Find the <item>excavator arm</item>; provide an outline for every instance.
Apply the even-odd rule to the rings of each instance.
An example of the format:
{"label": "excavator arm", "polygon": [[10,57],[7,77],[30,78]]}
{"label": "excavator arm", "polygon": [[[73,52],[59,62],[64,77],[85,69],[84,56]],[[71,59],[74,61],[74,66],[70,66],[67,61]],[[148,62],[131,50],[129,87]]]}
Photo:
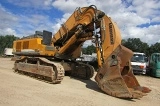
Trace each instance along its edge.
{"label": "excavator arm", "polygon": [[93,5],[91,6],[82,8],[78,8],[71,16],[62,26],[56,34],[54,35],[53,40],[53,44],[54,44],[61,47],[60,48],[58,52],[58,56],[64,55],[67,56],[76,58],[80,56],[79,55],[81,51],[80,49],[82,45],[86,40],[90,39],[95,43],[96,47],[98,65],[99,67],[98,72],[95,78],[96,81],[98,85],[101,89],[102,90],[108,94],[116,97],[125,98],[139,98],[145,95],[144,93],[151,92],[149,91],[151,90],[146,87],[141,87],[136,78],[133,74],[132,69],[130,62],[130,60],[133,54],[134,53],[130,50],[121,45],[121,37],[119,29],[116,24],[116,23],[112,21],[110,17],[109,17],[103,12],[99,10],[94,6]]}
{"label": "excavator arm", "polygon": [[22,39],[14,42],[14,54],[20,55],[25,57],[15,62],[15,70],[21,70],[26,73],[30,73],[34,75],[39,75],[39,77],[48,78],[54,83],[60,83],[63,78],[65,72],[69,71],[73,75],[82,77],[87,79],[92,77],[94,70],[92,66],[82,63],[75,62],[74,60],[80,56],[83,43],[87,40],[92,40],[93,43],[95,43],[97,56],[98,66],[99,66],[98,71],[95,77],[95,79],[100,89],[109,95],[116,97],[123,98],[140,98],[152,90],[146,87],[141,87],[133,73],[132,68],[130,62],[133,52],[125,47],[121,45],[121,37],[119,29],[116,23],[109,17],[103,12],[99,10],[94,5],[88,6],[90,7],[77,8],[74,12],[68,19],[61,27],[55,35],[51,38],[51,33],[45,32],[46,34],[52,40],[47,43],[44,42],[49,40],[45,40],[45,35],[41,38]]}

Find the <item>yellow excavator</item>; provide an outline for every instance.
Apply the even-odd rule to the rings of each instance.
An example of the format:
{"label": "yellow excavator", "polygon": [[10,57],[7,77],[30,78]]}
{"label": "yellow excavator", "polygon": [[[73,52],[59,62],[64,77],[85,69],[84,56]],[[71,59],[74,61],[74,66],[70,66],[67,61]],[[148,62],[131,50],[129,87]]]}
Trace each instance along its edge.
{"label": "yellow excavator", "polygon": [[147,93],[151,91],[149,88],[140,86],[140,85],[133,73],[132,68],[130,62],[133,52],[125,47],[121,45],[121,37],[119,29],[115,22],[103,12],[97,9],[95,5],[92,5],[87,7],[77,8],[64,24],[63,23],[58,31],[53,36],[51,32],[45,30],[42,32],[36,32],[36,34],[30,36],[24,37],[18,40],[14,41],[13,48],[13,53],[14,55],[21,57],[15,60],[14,67],[15,72],[23,73],[23,74],[31,76],[42,79],[51,83],[60,83],[65,75],[65,73],[69,73],[72,76],[84,79],[89,79],[93,76],[94,72],[94,68],[90,65],[80,62],[76,61],[76,58],[80,57],[83,44],[86,40],[92,40],[93,43],[95,43],[97,56],[98,67],[98,71],[95,77],[95,80],[100,89],[109,95],[120,98],[130,98],[130,99],[143,97]]}

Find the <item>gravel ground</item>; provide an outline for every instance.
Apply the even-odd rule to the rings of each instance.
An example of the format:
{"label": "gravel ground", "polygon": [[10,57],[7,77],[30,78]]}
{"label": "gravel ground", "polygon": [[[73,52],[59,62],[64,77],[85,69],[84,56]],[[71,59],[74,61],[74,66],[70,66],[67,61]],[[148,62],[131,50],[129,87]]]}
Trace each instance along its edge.
{"label": "gravel ground", "polygon": [[10,58],[0,58],[0,106],[124,106],[128,105],[133,106],[160,106],[160,79],[146,76],[136,75],[136,77],[141,85],[149,87],[149,88],[153,90],[146,96],[140,99],[136,99],[128,100],[116,98],[108,95],[102,92],[98,87],[93,78],[90,80],[82,80],[74,79],[66,75],[61,83],[62,84],[51,84],[26,76],[18,74],[13,72],[12,68],[14,63]]}

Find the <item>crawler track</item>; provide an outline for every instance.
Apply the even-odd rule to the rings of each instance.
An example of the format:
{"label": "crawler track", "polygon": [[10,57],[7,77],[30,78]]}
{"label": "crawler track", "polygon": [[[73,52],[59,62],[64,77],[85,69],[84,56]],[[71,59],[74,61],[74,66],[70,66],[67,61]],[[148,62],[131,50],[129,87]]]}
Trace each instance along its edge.
{"label": "crawler track", "polygon": [[47,81],[51,83],[59,83],[63,80],[64,74],[65,72],[63,67],[60,63],[56,62],[54,62],[50,61],[45,58],[39,57],[24,57],[23,59],[17,60],[15,62],[14,66],[14,70],[19,73],[22,73],[26,75],[34,77],[40,79]]}
{"label": "crawler track", "polygon": [[94,68],[90,65],[82,63],[74,63],[74,65],[72,65],[72,67],[71,76],[83,79],[88,80],[93,77],[95,69],[94,71]]}

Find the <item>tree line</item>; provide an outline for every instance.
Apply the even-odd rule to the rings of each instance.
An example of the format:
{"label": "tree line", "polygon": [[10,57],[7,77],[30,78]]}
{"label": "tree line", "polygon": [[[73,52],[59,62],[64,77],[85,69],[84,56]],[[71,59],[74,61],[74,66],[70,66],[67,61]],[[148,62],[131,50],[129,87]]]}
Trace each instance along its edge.
{"label": "tree line", "polygon": [[[153,53],[158,52],[160,53],[160,43],[157,42],[157,43],[150,45],[145,42],[143,42],[139,39],[141,38],[129,38],[127,39],[123,39],[122,41],[122,45],[128,48],[134,52],[142,52],[146,54],[148,56],[149,56]],[[0,54],[3,54],[5,48],[12,48],[13,45],[13,41],[17,39],[18,39],[20,38],[13,35],[6,35],[4,36],[0,35]],[[82,48],[82,53],[85,54],[89,54],[91,55],[92,53],[96,53],[96,47],[93,45],[89,45],[88,47],[84,48]]]}
{"label": "tree line", "polygon": [[160,53],[160,43],[157,42],[157,43],[150,45],[145,42],[143,42],[139,39],[141,38],[129,38],[126,40],[123,39],[122,41],[122,45],[123,45],[128,48],[134,52],[142,52],[146,54],[148,56],[149,56],[153,53]]}
{"label": "tree line", "polygon": [[[122,41],[122,45],[126,47],[134,52],[140,52],[144,53],[148,56],[149,56],[153,53],[157,53],[156,52],[160,53],[160,43],[157,42],[157,43],[150,45],[145,42],[143,42],[139,39],[141,38],[130,38],[126,39],[123,39]],[[93,52],[96,53],[96,49],[94,45],[91,45],[86,48],[83,48],[82,51],[83,54],[92,54]]]}

